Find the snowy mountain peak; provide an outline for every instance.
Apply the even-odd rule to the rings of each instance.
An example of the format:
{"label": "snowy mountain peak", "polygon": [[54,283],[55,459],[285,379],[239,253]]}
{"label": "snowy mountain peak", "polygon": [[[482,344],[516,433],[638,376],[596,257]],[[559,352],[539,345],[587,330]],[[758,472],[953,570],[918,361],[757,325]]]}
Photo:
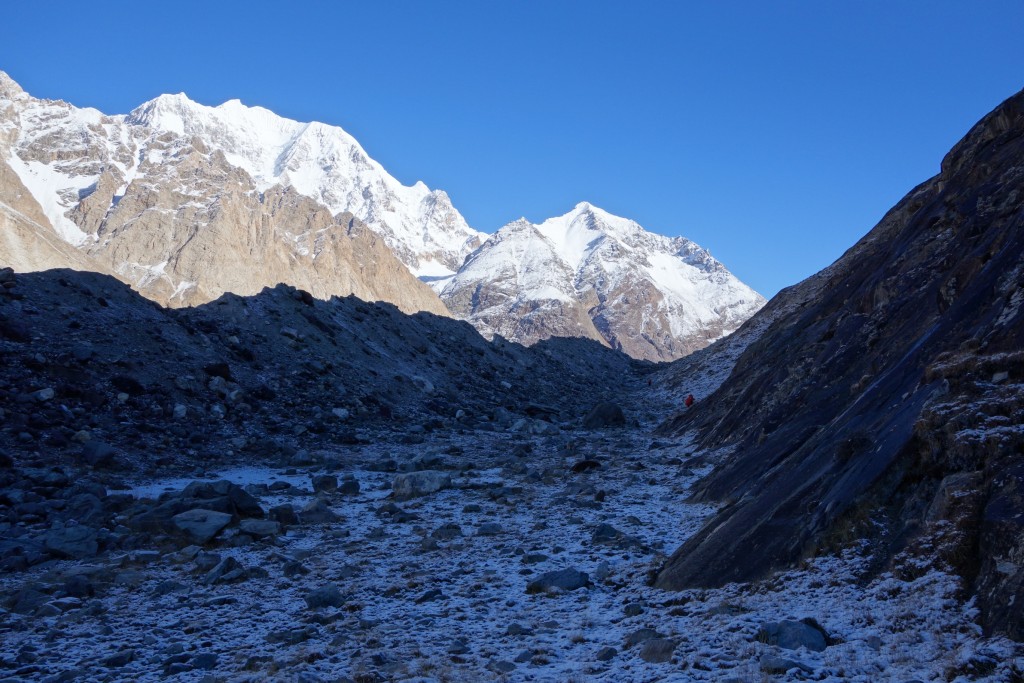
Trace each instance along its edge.
{"label": "snowy mountain peak", "polygon": [[535,224],[523,219],[507,224],[471,255],[455,277],[433,284],[451,311],[484,332],[527,343],[552,336],[589,336],[638,357],[660,360],[676,358],[700,348],[735,329],[764,304],[764,298],[735,278],[705,250],[683,237],[670,238],[648,232],[634,221],[617,216],[583,201],[567,213]]}
{"label": "snowy mountain peak", "polygon": [[24,91],[17,82],[10,78],[6,72],[0,70],[0,94],[5,98],[12,99],[19,95],[24,94]]}
{"label": "snowy mountain peak", "polygon": [[236,98],[214,107],[199,104],[183,94],[159,96],[132,111],[125,120],[129,124],[201,139],[207,146],[223,151],[229,163],[249,173],[261,191],[280,183],[324,204],[334,214],[349,211],[380,235],[415,275],[447,275],[457,270],[466,255],[480,243],[484,235],[470,228],[444,191],[432,191],[421,181],[405,187],[367,154],[361,145],[342,128],[319,122],[301,123],[278,115],[262,107],[246,105]]}

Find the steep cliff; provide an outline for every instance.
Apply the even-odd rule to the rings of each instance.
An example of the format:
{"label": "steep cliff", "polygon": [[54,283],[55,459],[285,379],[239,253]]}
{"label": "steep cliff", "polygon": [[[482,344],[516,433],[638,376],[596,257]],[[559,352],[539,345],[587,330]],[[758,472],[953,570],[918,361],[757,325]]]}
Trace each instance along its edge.
{"label": "steep cliff", "polygon": [[771,323],[739,358],[731,375],[714,394],[661,428],[669,434],[696,427],[704,447],[724,449],[721,463],[699,486],[696,499],[724,503],[718,515],[673,554],[656,581],[668,590],[755,579],[805,558],[856,541],[866,541],[881,568],[900,551],[915,552],[960,572],[975,592],[987,631],[1002,631],[1018,639],[1024,636],[1024,299],[1024,95],[1014,95],[976,125],[944,159],[940,173],[908,194],[875,228],[831,267],[776,296],[747,326]]}

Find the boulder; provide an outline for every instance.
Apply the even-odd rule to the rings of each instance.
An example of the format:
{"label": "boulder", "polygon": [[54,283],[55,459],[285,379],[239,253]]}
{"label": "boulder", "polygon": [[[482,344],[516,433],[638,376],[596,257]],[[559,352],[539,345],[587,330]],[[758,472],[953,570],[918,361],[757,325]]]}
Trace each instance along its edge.
{"label": "boulder", "polygon": [[528,594],[547,592],[555,590],[570,591],[588,587],[590,583],[589,577],[585,572],[581,572],[573,568],[560,569],[544,573],[534,580],[528,583],[526,590]]}
{"label": "boulder", "polygon": [[401,473],[396,475],[392,485],[393,495],[396,500],[405,500],[430,494],[451,487],[451,480],[450,475],[444,472],[433,470],[425,470],[416,472]]}
{"label": "boulder", "polygon": [[813,669],[805,664],[793,660],[787,659],[772,655],[762,655],[759,661],[761,671],[768,674],[784,674],[788,671],[795,669],[801,670],[806,673],[812,673]]}
{"label": "boulder", "polygon": [[817,625],[803,621],[796,621],[786,620],[779,622],[769,622],[762,624],[757,636],[758,640],[767,644],[793,650],[803,647],[813,651],[825,651],[827,644],[827,635]]}
{"label": "boulder", "polygon": [[327,584],[308,593],[305,598],[307,605],[310,609],[315,609],[327,607],[342,607],[345,603],[345,599],[339,587],[335,584]]}
{"label": "boulder", "polygon": [[594,429],[625,426],[626,422],[625,416],[620,406],[611,402],[603,402],[596,405],[584,419],[582,424],[585,429]]}
{"label": "boulder", "polygon": [[672,656],[677,644],[674,640],[663,638],[652,638],[643,643],[639,655],[642,660],[652,663],[663,663],[671,661]]}
{"label": "boulder", "polygon": [[104,442],[93,440],[85,442],[82,446],[81,453],[82,460],[90,466],[96,468],[102,468],[111,467],[116,464],[116,452],[114,448]]}
{"label": "boulder", "polygon": [[174,526],[186,534],[194,542],[198,544],[205,544],[211,540],[225,527],[231,522],[232,516],[227,513],[197,508],[175,515],[172,519]]}
{"label": "boulder", "polygon": [[316,497],[301,510],[299,514],[299,518],[303,524],[321,524],[337,522],[341,519],[322,498]]}
{"label": "boulder", "polygon": [[321,493],[319,492],[330,493],[335,492],[338,488],[338,481],[336,476],[323,474],[324,475],[315,475],[311,477],[312,488],[315,493]]}
{"label": "boulder", "polygon": [[75,559],[83,559],[94,556],[98,551],[97,535],[95,530],[85,526],[72,526],[59,529],[49,530],[44,537],[44,544],[47,550],[57,557]]}
{"label": "boulder", "polygon": [[251,519],[242,519],[239,524],[240,531],[255,538],[263,538],[275,536],[281,534],[281,526],[279,522],[273,520]]}

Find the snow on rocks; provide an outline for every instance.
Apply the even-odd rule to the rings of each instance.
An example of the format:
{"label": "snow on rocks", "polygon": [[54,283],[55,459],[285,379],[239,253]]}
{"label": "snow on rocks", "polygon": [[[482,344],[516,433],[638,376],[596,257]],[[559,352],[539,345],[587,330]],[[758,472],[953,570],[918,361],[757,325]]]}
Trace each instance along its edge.
{"label": "snow on rocks", "polygon": [[[636,429],[539,436],[481,431],[430,433],[418,445],[377,438],[329,453],[315,452],[303,468],[241,467],[201,480],[155,482],[133,489],[148,498],[118,502],[124,522],[148,513],[221,506],[231,521],[203,545],[156,525],[151,532],[117,529],[117,516],[107,526],[137,547],[0,574],[0,675],[33,681],[58,675],[148,681],[170,676],[189,682],[212,676],[227,680],[578,680],[611,681],[762,679],[845,681],[934,679],[1011,680],[1021,655],[1020,645],[980,636],[973,608],[957,602],[958,581],[942,572],[868,575],[869,557],[856,548],[839,557],[824,557],[767,581],[670,594],[647,586],[649,574],[714,511],[710,506],[681,503],[693,482],[706,471],[687,439],[655,442]],[[433,472],[447,478],[448,487],[398,501],[394,479]],[[322,475],[362,484],[353,494],[312,485]],[[445,469],[392,473],[378,467],[390,458],[397,468],[443,462]],[[583,459],[602,464],[576,473],[568,466]],[[260,533],[264,525],[281,524],[280,533]]]}

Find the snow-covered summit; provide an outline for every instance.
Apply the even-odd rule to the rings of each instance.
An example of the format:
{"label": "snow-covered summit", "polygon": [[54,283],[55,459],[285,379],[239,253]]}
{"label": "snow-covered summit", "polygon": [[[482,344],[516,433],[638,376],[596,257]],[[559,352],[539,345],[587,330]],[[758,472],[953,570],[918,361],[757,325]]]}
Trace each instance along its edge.
{"label": "snow-covered summit", "polygon": [[334,214],[349,211],[379,234],[416,275],[441,275],[455,272],[465,256],[482,241],[483,234],[471,229],[443,191],[429,189],[422,181],[405,187],[367,154],[355,139],[339,127],[316,122],[303,123],[284,118],[267,109],[247,106],[235,98],[215,107],[198,104],[183,94],[160,96],[134,109],[124,120],[129,124],[201,139],[209,147],[223,152],[229,163],[245,170],[262,190],[280,183],[320,202]]}
{"label": "snow-covered summit", "polygon": [[503,227],[470,256],[457,275],[434,285],[449,308],[485,332],[528,343],[549,336],[590,336],[641,358],[666,359],[682,356],[735,329],[764,304],[764,298],[738,280],[705,250],[683,237],[672,238],[649,233],[633,220],[616,216],[583,201],[566,214],[534,224],[522,218]]}

